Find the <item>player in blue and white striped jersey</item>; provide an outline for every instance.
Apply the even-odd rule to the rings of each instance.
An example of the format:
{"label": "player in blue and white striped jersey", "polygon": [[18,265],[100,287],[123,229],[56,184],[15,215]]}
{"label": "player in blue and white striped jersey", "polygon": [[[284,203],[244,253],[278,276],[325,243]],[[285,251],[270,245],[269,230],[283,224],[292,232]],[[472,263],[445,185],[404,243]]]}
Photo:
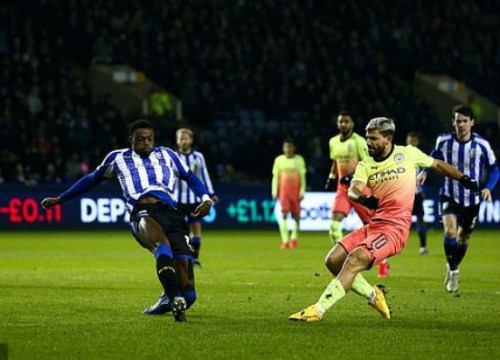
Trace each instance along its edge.
{"label": "player in blue and white striped jersey", "polygon": [[[455,131],[440,135],[437,140],[435,149],[431,152],[431,156],[449,163],[461,171],[471,179],[479,182],[483,179],[484,171],[488,172],[487,182],[480,187],[480,193],[465,189],[460,182],[446,178],[440,190],[440,212],[442,217],[444,229],[444,247],[447,260],[447,272],[445,280],[445,289],[450,292],[456,292],[459,288],[459,273],[458,266],[464,257],[467,250],[468,245],[479,211],[481,200],[492,202],[491,193],[499,178],[499,168],[493,151],[488,141],[476,133],[472,132],[475,120],[473,110],[467,105],[458,105],[453,108],[452,123]],[[425,181],[426,173],[422,172],[419,176],[421,183]]]}
{"label": "player in blue and white striped jersey", "polygon": [[[190,169],[204,184],[207,188],[211,200],[216,204],[219,200],[215,194],[203,154],[193,150],[193,133],[190,129],[184,128],[180,128],[176,132],[177,155],[185,162]],[[199,265],[199,255],[201,244],[201,219],[193,217],[189,215],[193,208],[199,205],[201,199],[191,190],[186,182],[181,180],[177,182],[176,195],[179,209],[185,212],[188,218],[190,243],[195,257],[194,264]]]}
{"label": "player in blue and white striped jersey", "polygon": [[129,131],[131,148],[116,150],[109,153],[95,171],[83,177],[58,197],[46,198],[42,201],[43,208],[49,208],[87,192],[108,178],[118,177],[128,209],[131,213],[131,224],[132,232],[137,241],[155,255],[157,274],[164,291],[157,303],[144,311],[147,314],[159,314],[172,311],[175,321],[186,321],[185,311],[196,299],[192,269],[190,265],[191,253],[185,235],[184,217],[178,209],[174,194],[176,179],[183,179],[202,201],[190,214],[194,217],[204,217],[210,210],[212,202],[204,185],[172,149],[154,146],[154,130],[152,124],[145,120],[137,120],[130,125]]}

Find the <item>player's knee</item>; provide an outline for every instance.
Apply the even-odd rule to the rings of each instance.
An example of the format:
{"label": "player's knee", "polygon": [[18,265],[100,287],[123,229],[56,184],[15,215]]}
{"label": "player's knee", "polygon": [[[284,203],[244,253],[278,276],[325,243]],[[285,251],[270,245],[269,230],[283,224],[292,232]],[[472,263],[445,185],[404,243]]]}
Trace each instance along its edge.
{"label": "player's knee", "polygon": [[339,273],[346,258],[347,254],[343,247],[336,245],[328,254],[326,258],[325,259],[325,264],[326,266],[332,274],[336,276]]}
{"label": "player's knee", "polygon": [[456,238],[457,236],[457,232],[455,228],[451,226],[445,226],[444,231],[444,235],[449,238]]}
{"label": "player's knee", "polygon": [[338,274],[340,271],[340,267],[335,261],[333,257],[329,254],[326,258],[325,260],[325,264],[329,271],[334,275],[338,275]]}

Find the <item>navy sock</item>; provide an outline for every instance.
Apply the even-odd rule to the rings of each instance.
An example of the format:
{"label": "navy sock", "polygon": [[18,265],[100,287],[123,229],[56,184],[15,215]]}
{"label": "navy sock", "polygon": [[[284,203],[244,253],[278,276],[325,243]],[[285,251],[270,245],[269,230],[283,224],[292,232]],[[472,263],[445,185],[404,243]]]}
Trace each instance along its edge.
{"label": "navy sock", "polygon": [[458,266],[457,260],[457,256],[458,246],[457,241],[455,237],[454,238],[446,237],[445,235],[444,240],[444,246],[445,254],[451,271],[452,270],[456,270]]}
{"label": "navy sock", "polygon": [[426,247],[426,234],[427,230],[425,226],[418,226],[417,229],[419,236],[420,242],[420,246],[422,247]]}
{"label": "navy sock", "polygon": [[466,253],[468,248],[468,244],[459,244],[457,248],[456,255],[457,259],[456,260],[457,266],[460,264],[464,257]]}
{"label": "navy sock", "polygon": [[193,250],[194,256],[197,259],[199,255],[199,253],[201,246],[201,237],[197,236],[192,236],[189,242],[189,243]]}
{"label": "navy sock", "polygon": [[165,244],[160,244],[158,248],[155,252],[156,262],[156,266],[158,278],[164,290],[164,292],[170,299],[174,299],[179,293],[177,276],[174,265],[172,252],[169,246]]}
{"label": "navy sock", "polygon": [[189,285],[182,291],[181,292],[181,296],[185,298],[187,306],[187,308],[190,308],[196,300],[197,296],[197,295],[196,291],[193,286]]}

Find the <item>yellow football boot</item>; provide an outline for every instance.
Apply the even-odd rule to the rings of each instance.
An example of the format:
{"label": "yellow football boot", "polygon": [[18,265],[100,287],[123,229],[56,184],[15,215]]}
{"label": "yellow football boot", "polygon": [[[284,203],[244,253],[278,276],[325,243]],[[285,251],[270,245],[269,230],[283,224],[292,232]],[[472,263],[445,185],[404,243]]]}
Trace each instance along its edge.
{"label": "yellow football boot", "polygon": [[387,319],[391,319],[391,311],[387,302],[385,294],[385,287],[382,285],[376,285],[373,287],[376,294],[376,295],[375,299],[371,302],[367,303],[376,309],[383,317]]}
{"label": "yellow football boot", "polygon": [[320,321],[322,319],[322,315],[319,313],[318,308],[316,305],[311,305],[305,309],[290,316],[289,315],[289,320],[293,321],[314,322]]}

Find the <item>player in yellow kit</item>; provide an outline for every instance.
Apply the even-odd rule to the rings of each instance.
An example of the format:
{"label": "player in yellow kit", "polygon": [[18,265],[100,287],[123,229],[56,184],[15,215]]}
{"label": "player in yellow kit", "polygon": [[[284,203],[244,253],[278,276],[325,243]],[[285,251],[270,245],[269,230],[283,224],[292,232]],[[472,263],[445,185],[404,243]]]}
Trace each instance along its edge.
{"label": "player in yellow kit", "polygon": [[[272,172],[272,196],[275,200],[279,198],[282,212],[282,217],[279,221],[279,226],[282,243],[280,248],[284,249],[289,247],[296,248],[299,233],[300,211],[300,202],[304,197],[306,186],[306,165],[304,159],[301,155],[295,154],[295,145],[292,139],[286,139],[283,144],[283,154],[278,156],[274,161]],[[290,236],[287,225],[287,218],[290,213],[293,219],[293,228]]]}
{"label": "player in yellow kit", "polygon": [[[353,116],[347,111],[341,111],[337,117],[337,127],[340,133],[329,140],[330,156],[332,163],[330,173],[324,189],[333,191],[336,186],[336,193],[332,208],[332,219],[330,224],[329,235],[333,245],[336,245],[343,237],[341,226],[343,219],[348,216],[353,207],[364,224],[368,222],[373,215],[374,211],[365,207],[358,203],[348,198],[348,189],[357,164],[361,161],[369,157],[367,144],[365,139],[356,133],[354,131],[355,122]],[[367,299],[371,299],[374,289],[366,280],[361,273],[359,274],[354,281],[352,288],[354,292]],[[371,193],[367,187],[363,190],[363,194],[368,195]]]}
{"label": "player in yellow kit", "polygon": [[[290,316],[288,320],[312,322],[321,320],[325,312],[329,309],[349,291],[357,274],[376,265],[386,258],[401,252],[406,243],[411,225],[417,167],[430,168],[446,176],[459,181],[467,188],[477,190],[479,185],[469,177],[450,165],[440,160],[434,159],[412,146],[401,146],[393,145],[395,126],[392,119],[381,117],[370,120],[366,128],[366,137],[370,157],[358,164],[348,192],[349,198],[369,208],[377,210],[368,224],[348,235],[329,252],[326,261],[326,265],[336,278],[330,282],[316,303],[301,311]],[[376,288],[371,303],[386,318],[390,318],[391,314],[383,293]],[[371,190],[371,195],[362,195],[362,189],[367,185]]]}
{"label": "player in yellow kit", "polygon": [[[364,224],[368,222],[373,214],[373,210],[367,208],[353,201],[348,198],[348,188],[358,162],[369,157],[368,150],[365,139],[353,131],[355,123],[351,114],[346,111],[341,111],[337,117],[337,127],[340,133],[329,140],[330,157],[332,160],[332,164],[330,172],[325,188],[327,190],[334,190],[336,186],[336,194],[332,209],[332,219],[329,232],[330,238],[334,245],[342,239],[341,222],[348,215],[353,207]],[[364,189],[365,194],[369,195],[369,189]]]}

